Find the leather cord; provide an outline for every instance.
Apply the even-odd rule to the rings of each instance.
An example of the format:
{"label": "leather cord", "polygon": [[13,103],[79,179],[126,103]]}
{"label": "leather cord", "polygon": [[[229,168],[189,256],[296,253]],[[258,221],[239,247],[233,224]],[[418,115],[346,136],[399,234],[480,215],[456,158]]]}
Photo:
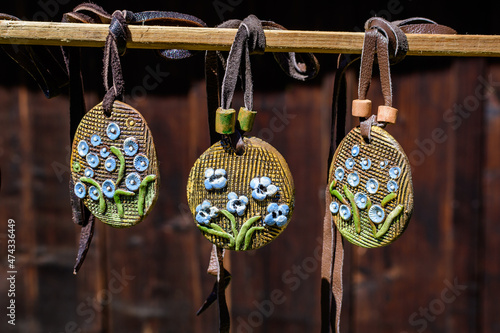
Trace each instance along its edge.
{"label": "leather cord", "polygon": [[[211,146],[224,137],[215,131],[215,112],[219,106],[226,109],[230,107],[238,79],[238,73],[241,73],[241,81],[244,93],[244,99],[245,107],[250,110],[253,108],[253,87],[250,62],[250,54],[264,54],[265,46],[265,38],[264,29],[281,30],[287,30],[282,26],[272,21],[261,21],[253,14],[242,20],[230,20],[222,23],[217,27],[238,29],[227,59],[219,51],[207,51],[205,57],[205,68],[207,99],[208,118]],[[212,250],[208,273],[218,277],[210,294],[198,312],[198,316],[218,299],[219,310],[219,332],[230,332],[230,319],[225,298],[225,291],[231,279],[231,275],[223,266],[223,259],[224,253],[214,245]],[[282,69],[288,76],[302,81],[314,78],[319,72],[319,63],[312,53],[298,54],[291,52],[286,54],[276,53],[275,58]],[[236,133],[229,139],[236,150],[242,149],[242,139],[243,132],[238,127]],[[219,78],[225,69],[223,82],[221,87]]]}
{"label": "leather cord", "polygon": [[[126,45],[129,35],[127,25],[132,19],[132,13],[127,11],[115,11],[112,16],[109,29],[109,33],[106,39],[103,61],[103,79],[106,92],[102,104],[104,112],[108,118],[111,114],[111,107],[116,99],[123,100],[124,82],[120,60],[120,56],[124,55],[126,51]],[[111,80],[113,84],[110,88],[109,83],[109,74],[110,68],[112,75]]]}
{"label": "leather cord", "polygon": [[[389,22],[380,18],[370,18],[365,25],[365,36],[361,59],[358,92],[358,99],[365,99],[371,81],[373,64],[377,53],[382,88],[386,105],[392,106],[392,84],[390,74],[390,65],[398,63],[405,57],[408,46],[404,33],[449,34],[457,34],[454,29],[439,24],[426,18],[417,17],[393,22]],[[342,237],[335,225],[328,207],[330,203],[330,192],[326,190],[326,206],[323,227],[323,246],[321,272],[322,277],[321,286],[321,333],[340,332],[340,318],[343,293],[343,282],[342,271],[344,254]],[[359,57],[352,55],[340,55],[335,78],[332,108],[331,131],[331,141],[329,153],[327,170],[329,170],[335,150],[345,136],[347,111],[345,74],[347,70]],[[369,133],[372,125],[377,125],[374,115],[366,119],[361,119],[361,130]]]}
{"label": "leather cord", "polygon": [[[205,71],[208,113],[208,117],[211,145],[223,138],[215,130],[215,110],[221,105],[221,85],[219,79],[222,75],[221,70],[225,70],[226,66],[226,60],[221,51],[207,51],[205,57]],[[317,76],[320,66],[315,56],[311,53],[303,53],[301,54],[292,52],[284,53],[273,53],[275,59],[278,63],[280,67],[288,76],[297,80],[304,81],[312,79]],[[287,30],[285,27],[272,21],[261,20],[260,22],[264,30]],[[234,19],[223,22],[216,27],[223,28],[239,29],[242,21]],[[238,142],[242,134],[237,132],[231,142]],[[264,40],[263,48],[265,49],[265,35],[258,38],[256,42]],[[258,48],[254,49],[254,53],[261,53]],[[218,66],[220,62],[223,66]]]}
{"label": "leather cord", "polygon": [[[408,50],[408,43],[405,33],[439,33],[454,34],[456,31],[448,27],[440,25],[433,21],[423,18],[413,18],[392,22],[386,20],[378,17],[372,17],[365,24],[365,35],[361,58],[358,91],[358,99],[365,99],[370,85],[375,54],[377,54],[377,59],[384,103],[387,106],[392,106],[393,93],[390,66],[399,62],[405,57]],[[371,137],[371,126],[385,127],[386,123],[381,123],[377,122],[375,114],[367,119],[361,121],[361,134],[366,141],[370,143]]]}
{"label": "leather cord", "polygon": [[[91,3],[83,3],[74,8],[73,12],[65,13],[62,22],[83,23],[101,23],[110,25],[105,47],[103,61],[103,73],[104,85],[107,91],[103,101],[104,107],[108,112],[114,100],[121,97],[124,85],[120,62],[120,56],[126,52],[126,44],[129,36],[127,24],[161,25],[196,26],[201,27],[206,25],[203,21],[193,16],[174,12],[159,12],[151,11],[136,13],[128,11],[116,11],[111,15],[99,6]],[[81,48],[65,47],[62,51],[67,73],[69,73],[70,111],[70,139],[71,141],[81,120],[87,111],[85,104],[80,59]],[[70,176],[70,201],[72,209],[72,217],[74,222],[82,227],[78,253],[74,270],[74,275],[78,272],[84,260],[92,239],[95,218],[79,198],[74,195],[74,185]],[[184,59],[196,54],[190,51],[180,50],[161,50],[157,51],[160,56],[168,60]],[[110,69],[112,86],[109,86],[109,73]]]}
{"label": "leather cord", "polygon": [[244,101],[245,107],[249,110],[253,110],[253,86],[250,59],[250,54],[264,54],[266,42],[265,36],[261,22],[256,16],[250,15],[240,23],[228,56],[226,69],[222,85],[221,108],[226,109],[230,108],[236,85],[239,73],[241,72],[241,80],[244,92]]}

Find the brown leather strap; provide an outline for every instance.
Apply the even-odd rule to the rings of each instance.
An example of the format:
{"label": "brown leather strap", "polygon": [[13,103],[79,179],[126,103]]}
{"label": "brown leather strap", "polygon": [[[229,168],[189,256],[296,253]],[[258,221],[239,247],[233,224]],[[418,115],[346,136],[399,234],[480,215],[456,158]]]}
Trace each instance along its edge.
{"label": "brown leather strap", "polygon": [[[339,332],[340,328],[340,318],[343,293],[342,271],[344,251],[343,250],[343,240],[333,221],[329,206],[331,200],[328,188],[325,194],[325,216],[323,222],[323,241],[321,271],[321,333]],[[349,56],[340,55],[338,61],[338,66],[335,77],[332,108],[331,129],[331,139],[327,169],[328,171],[336,148],[345,135],[346,115],[347,114],[345,73],[349,66],[356,60]]]}
{"label": "brown leather strap", "polygon": [[[365,25],[366,30],[363,49],[358,90],[358,99],[365,99],[370,83],[372,75],[372,69],[376,52],[380,71],[385,104],[392,105],[392,84],[390,74],[390,65],[399,62],[405,57],[408,46],[404,33],[424,33],[455,34],[455,30],[445,26],[439,25],[433,21],[423,18],[412,18],[391,23],[379,18],[371,18]],[[342,287],[343,245],[341,234],[334,224],[329,207],[331,195],[327,189],[325,214],[323,226],[323,247],[321,273],[321,333],[340,332],[340,318],[342,299]],[[345,135],[345,120],[347,112],[345,81],[345,73],[348,67],[359,58],[351,55],[340,55],[335,79],[332,110],[331,133],[331,142],[328,161],[329,168],[336,148]],[[369,134],[372,125],[377,125],[375,115],[361,121],[361,130]]]}
{"label": "brown leather strap", "polygon": [[[193,26],[207,26],[204,22],[193,16],[172,12],[155,12],[151,11],[138,13],[133,13],[129,11],[116,11],[111,15],[99,6],[91,3],[83,3],[74,8],[73,12],[63,14],[63,22],[82,23],[102,23],[110,25],[104,52],[104,69],[103,73],[104,85],[107,91],[103,101],[104,108],[108,113],[114,100],[121,97],[124,85],[120,62],[120,56],[125,53],[127,41],[129,37],[127,24],[143,24]],[[85,105],[80,62],[80,48],[62,48],[64,60],[70,77],[70,139],[71,141],[81,120],[87,111]],[[73,221],[82,227],[79,250],[74,270],[75,275],[82,265],[91,242],[93,233],[94,217],[88,210],[80,199],[73,194],[74,189],[72,180],[70,178],[70,197]],[[162,50],[158,51],[162,57],[169,59],[180,59],[188,57],[194,54],[189,51],[181,50]],[[112,75],[111,80],[108,80],[109,68]],[[110,88],[109,81],[113,82]]]}
{"label": "brown leather strap", "polygon": [[[263,54],[265,47],[265,35],[262,29],[277,29],[284,30],[285,28],[280,25],[270,21],[260,21],[255,15],[251,15],[244,20],[231,20],[224,22],[217,27],[222,28],[233,28],[238,29],[227,60],[221,52],[207,51],[205,58],[205,67],[208,117],[211,145],[220,140],[222,136],[215,132],[215,112],[219,106],[229,109],[239,75],[241,69],[241,81],[244,92],[244,99],[246,108],[251,110],[253,106],[253,90],[251,77],[250,54]],[[283,69],[289,76],[299,80],[306,80],[315,77],[319,70],[319,64],[313,54],[296,55],[294,52],[285,54],[275,54],[275,58]],[[226,306],[224,291],[229,283],[231,276],[227,270],[223,269],[222,262],[219,260],[218,273],[218,279],[212,291],[198,312],[199,314],[209,307],[219,297],[219,312],[220,332],[229,332],[229,313]],[[243,132],[238,128],[237,132],[229,138],[236,150],[240,147]],[[215,258],[220,249],[216,252],[214,246],[208,272],[213,275],[215,269]],[[225,70],[222,88],[219,80],[221,69]],[[219,68],[219,60],[223,65]]]}
{"label": "brown leather strap", "polygon": [[[372,75],[372,70],[375,54],[377,54],[377,58],[380,76],[381,85],[385,106],[392,106],[392,83],[390,71],[390,65],[400,62],[405,56],[408,49],[408,44],[405,33],[441,33],[454,34],[456,31],[448,27],[440,25],[433,21],[423,18],[412,18],[393,22],[389,22],[379,17],[375,17],[369,19],[365,24],[365,34],[361,60],[358,91],[358,99],[365,99],[369,88]],[[374,117],[369,118],[361,121],[361,134],[368,142],[370,141],[371,127],[373,125],[384,127],[386,123],[378,123]]]}

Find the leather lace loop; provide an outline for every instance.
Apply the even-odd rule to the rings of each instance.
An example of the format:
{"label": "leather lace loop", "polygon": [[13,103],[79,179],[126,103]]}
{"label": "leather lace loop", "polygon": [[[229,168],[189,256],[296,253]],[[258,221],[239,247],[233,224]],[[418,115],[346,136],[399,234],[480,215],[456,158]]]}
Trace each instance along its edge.
{"label": "leather lace loop", "polygon": [[250,54],[257,53],[263,55],[266,43],[264,31],[260,20],[255,15],[251,15],[244,19],[240,24],[228,56],[226,70],[222,84],[221,107],[224,109],[229,109],[232,101],[239,73],[241,68],[241,79],[244,91],[244,101],[245,107],[249,110],[253,110],[253,86],[250,59]]}
{"label": "leather lace loop", "polygon": [[[113,102],[117,99],[122,99],[124,88],[124,83],[122,70],[120,60],[120,56],[125,54],[126,50],[126,44],[130,34],[129,34],[127,26],[133,17],[133,13],[126,11],[115,11],[112,16],[109,29],[109,33],[106,39],[103,62],[103,75],[104,85],[106,89],[106,93],[103,99],[103,108],[106,115],[110,117],[110,112]],[[108,78],[110,67],[112,76],[111,78],[113,85],[109,88],[109,76]]]}
{"label": "leather lace loop", "polygon": [[[328,207],[330,201],[328,197],[329,192],[327,189],[325,216],[323,226],[323,245],[321,269],[322,278],[321,285],[321,333],[340,332],[340,315],[343,295],[342,280],[343,253],[342,238],[332,219],[332,215]],[[393,21],[385,31],[379,18],[367,21],[368,30],[365,35],[365,45],[377,48],[378,39],[377,35],[386,36],[381,38],[381,45],[385,45],[387,65],[401,61],[404,50],[401,43],[396,43],[388,41],[384,44],[383,39],[390,40],[392,35],[394,39],[399,34],[393,32],[395,25],[404,33],[447,34],[456,34],[455,30],[446,26],[440,25],[433,21],[425,18],[416,17],[394,22]],[[333,96],[331,126],[331,137],[328,164],[329,169],[335,150],[345,136],[347,109],[346,99],[347,95],[345,75],[347,69],[359,58],[351,55],[340,55],[338,59],[338,66],[335,76]],[[366,77],[358,90],[359,99],[365,98],[370,83],[375,51],[370,52],[363,46],[362,59],[364,55],[366,67],[360,66],[366,70]],[[361,127],[370,128],[376,121],[373,116],[361,123]],[[382,52],[385,47],[381,46]],[[360,82],[362,76],[360,72]]]}

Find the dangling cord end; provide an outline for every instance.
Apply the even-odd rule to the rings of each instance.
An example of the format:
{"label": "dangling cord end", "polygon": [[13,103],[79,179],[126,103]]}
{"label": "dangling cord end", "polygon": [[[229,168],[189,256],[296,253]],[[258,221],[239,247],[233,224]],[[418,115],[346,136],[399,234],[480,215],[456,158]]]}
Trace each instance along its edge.
{"label": "dangling cord end", "polygon": [[[133,13],[129,11],[115,11],[112,16],[112,19],[109,28],[109,33],[106,39],[103,61],[103,78],[106,91],[102,104],[104,112],[108,118],[111,114],[111,109],[113,104],[116,99],[123,99],[124,83],[120,60],[120,56],[124,55],[126,51],[126,44],[130,35],[127,26],[133,19]],[[111,68],[112,81],[113,85],[110,89],[109,85],[109,76],[110,66]]]}
{"label": "dangling cord end", "polygon": [[216,276],[217,280],[214,285],[212,291],[200,309],[198,310],[197,315],[199,315],[207,309],[212,304],[217,300],[219,305],[219,331],[222,333],[229,333],[230,329],[230,317],[225,296],[225,291],[231,280],[231,274],[223,267],[223,262],[225,250],[222,248],[213,245],[209,266],[207,272],[212,275]]}

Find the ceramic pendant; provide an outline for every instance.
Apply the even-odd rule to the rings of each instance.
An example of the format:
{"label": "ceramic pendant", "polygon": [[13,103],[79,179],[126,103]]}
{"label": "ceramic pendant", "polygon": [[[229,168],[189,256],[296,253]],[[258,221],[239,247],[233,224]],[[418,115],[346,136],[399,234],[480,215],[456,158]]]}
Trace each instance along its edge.
{"label": "ceramic pendant", "polygon": [[108,118],[104,113],[101,104],[97,105],[84,116],[77,129],[73,142],[71,161],[71,172],[74,183],[74,192],[84,203],[92,213],[103,222],[114,227],[128,227],[137,224],[149,213],[157,198],[159,187],[159,175],[157,158],[152,136],[145,120],[139,112],[125,103],[115,101]]}
{"label": "ceramic pendant", "polygon": [[410,165],[408,159],[400,145],[388,132],[376,126],[372,126],[371,133],[371,143],[366,143],[362,138],[359,127],[353,129],[344,139],[337,148],[330,168],[329,179],[329,188],[332,198],[330,209],[335,223],[341,234],[353,244],[368,248],[384,246],[392,242],[401,235],[407,226],[413,210],[413,190]]}
{"label": "ceramic pendant", "polygon": [[294,183],[289,169],[285,160],[276,149],[269,144],[255,137],[244,138],[245,148],[243,155],[238,155],[230,145],[228,140],[221,140],[204,152],[195,163],[190,173],[187,188],[188,202],[196,224],[207,239],[219,247],[234,250],[251,250],[259,248],[267,244],[280,235],[289,223],[294,207]]}

